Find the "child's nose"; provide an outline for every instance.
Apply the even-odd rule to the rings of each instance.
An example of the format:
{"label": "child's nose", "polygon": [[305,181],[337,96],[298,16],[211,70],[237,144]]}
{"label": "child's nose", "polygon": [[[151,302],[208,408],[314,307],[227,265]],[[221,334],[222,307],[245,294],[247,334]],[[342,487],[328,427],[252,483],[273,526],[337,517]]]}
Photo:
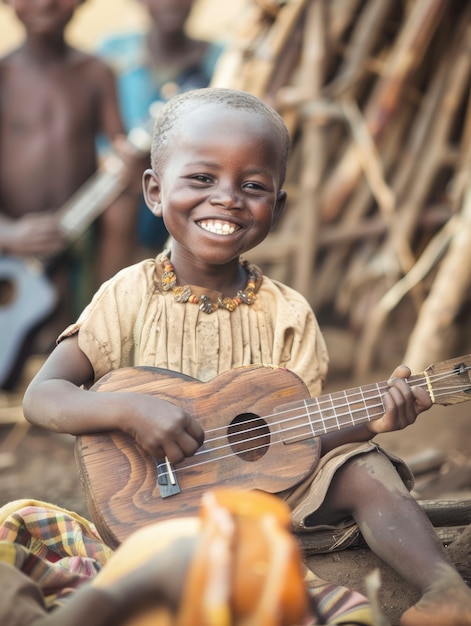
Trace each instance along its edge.
{"label": "child's nose", "polygon": [[211,203],[215,205],[223,206],[225,208],[241,208],[242,204],[241,194],[238,188],[234,186],[227,184],[229,185],[220,185],[216,188],[214,190],[211,197]]}

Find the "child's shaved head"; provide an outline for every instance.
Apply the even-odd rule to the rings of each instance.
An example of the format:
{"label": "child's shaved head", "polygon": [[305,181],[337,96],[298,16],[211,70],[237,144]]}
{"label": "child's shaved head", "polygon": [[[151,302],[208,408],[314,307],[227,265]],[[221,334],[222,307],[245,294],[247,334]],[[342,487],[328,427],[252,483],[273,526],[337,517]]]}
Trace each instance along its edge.
{"label": "child's shaved head", "polygon": [[152,168],[157,171],[161,165],[167,149],[171,144],[179,127],[179,122],[184,114],[206,104],[221,104],[225,107],[262,115],[273,126],[273,133],[277,136],[280,150],[280,182],[283,183],[285,176],[290,144],[290,137],[286,126],[280,115],[272,108],[256,97],[246,92],[223,88],[205,88],[190,91],[173,97],[160,111],[154,126],[152,151],[151,158]]}

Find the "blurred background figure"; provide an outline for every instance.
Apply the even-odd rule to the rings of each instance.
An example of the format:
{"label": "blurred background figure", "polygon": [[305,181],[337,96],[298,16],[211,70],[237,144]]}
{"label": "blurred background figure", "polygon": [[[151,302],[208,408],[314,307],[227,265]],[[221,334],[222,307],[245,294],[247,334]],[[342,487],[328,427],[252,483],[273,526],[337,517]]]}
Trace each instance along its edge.
{"label": "blurred background figure", "polygon": [[[100,219],[100,229],[90,229],[71,246],[61,220],[61,209],[97,170],[96,138],[103,133],[112,142],[125,137],[113,73],[103,60],[72,47],[66,39],[65,30],[83,0],[7,0],[8,4],[25,32],[20,44],[0,59],[0,252],[0,262],[10,258],[21,259],[36,256],[46,260],[44,264],[55,285],[59,303],[53,316],[35,337],[28,336],[29,348],[39,353],[46,352],[52,347],[59,332],[76,317],[99,283],[129,263],[136,246],[123,215],[135,217],[135,197],[126,193],[122,194]],[[21,317],[25,306],[18,292],[21,286],[21,277],[3,276],[0,263],[0,285],[15,295],[11,302],[14,328],[8,330],[6,322],[2,316],[2,333],[29,333],[31,321],[29,314],[28,328],[21,329]],[[128,166],[134,163],[131,150],[122,150]],[[17,355],[3,353],[3,358],[15,359]],[[97,265],[97,254],[106,261]],[[2,293],[2,304],[9,298]]]}
{"label": "blurred background figure", "polygon": [[[99,53],[113,68],[117,77],[121,109],[127,130],[147,124],[150,115],[149,108],[151,104],[164,101],[179,92],[208,86],[223,46],[219,43],[195,38],[187,34],[187,25],[195,0],[139,0],[150,17],[148,30],[114,34],[107,37],[101,42],[98,49]],[[168,236],[162,220],[150,214],[140,194],[138,220],[138,239],[142,256],[153,255],[162,248]],[[134,227],[130,219],[129,229]]]}

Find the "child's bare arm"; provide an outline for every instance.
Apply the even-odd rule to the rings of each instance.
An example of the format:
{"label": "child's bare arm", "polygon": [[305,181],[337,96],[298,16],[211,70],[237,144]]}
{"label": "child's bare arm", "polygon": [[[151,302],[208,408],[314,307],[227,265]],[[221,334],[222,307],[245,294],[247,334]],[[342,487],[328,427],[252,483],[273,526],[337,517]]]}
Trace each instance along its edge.
{"label": "child's bare arm", "polygon": [[199,423],[182,409],[168,402],[149,395],[131,392],[93,392],[80,387],[93,377],[92,367],[87,357],[79,348],[77,337],[73,336],[62,341],[55,349],[27,389],[24,398],[24,412],[26,419],[32,423],[56,432],[68,433],[74,435],[118,429],[130,434],[149,454],[160,459],[166,456],[172,462],[178,462],[195,453],[203,441],[204,433]]}
{"label": "child's bare arm", "polygon": [[389,387],[388,391],[382,398],[385,410],[384,415],[380,418],[355,427],[330,434],[321,437],[323,454],[342,444],[357,441],[365,441],[378,434],[402,429],[415,422],[418,415],[432,406],[432,401],[424,388],[412,387],[407,383],[407,378],[411,373],[409,368],[405,366],[400,366],[394,370],[388,381]]}

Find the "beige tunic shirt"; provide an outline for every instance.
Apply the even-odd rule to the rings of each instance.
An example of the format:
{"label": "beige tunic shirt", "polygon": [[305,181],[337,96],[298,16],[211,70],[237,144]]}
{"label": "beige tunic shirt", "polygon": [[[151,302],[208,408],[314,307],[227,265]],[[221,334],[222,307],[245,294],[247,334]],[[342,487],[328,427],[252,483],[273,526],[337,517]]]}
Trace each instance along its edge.
{"label": "beige tunic shirt", "polygon": [[[131,366],[155,366],[183,373],[205,382],[225,371],[235,367],[259,364],[280,366],[293,370],[304,382],[313,397],[321,393],[328,366],[326,346],[313,311],[303,296],[282,283],[264,277],[257,286],[257,299],[253,305],[240,304],[232,313],[221,308],[210,314],[203,313],[196,304],[176,302],[173,292],[161,290],[162,264],[157,256],[123,270],[102,286],[76,323],[66,329],[59,340],[78,332],[79,345],[92,364],[96,381],[111,370]],[[320,460],[313,473],[294,488],[280,494],[292,508],[294,529],[303,530],[306,526],[306,518],[320,506],[327,492],[331,479],[339,467],[352,456],[380,449],[372,442],[340,446]],[[197,295],[208,294],[214,301],[220,294],[193,287],[192,291]]]}
{"label": "beige tunic shirt", "polygon": [[[253,305],[240,304],[232,313],[222,308],[210,314],[202,312],[196,304],[176,302],[172,292],[161,290],[162,265],[157,257],[139,263],[123,270],[101,287],[75,324],[66,329],[59,339],[78,332],[79,346],[92,363],[96,380],[111,370],[128,366],[156,366],[180,372],[206,382],[224,371],[235,367],[256,364],[274,365],[289,368],[301,377],[312,395],[318,395],[322,389],[328,366],[327,350],[314,313],[304,297],[289,287],[264,276],[258,287],[257,298]],[[217,293],[192,287],[194,294],[206,293],[215,298]]]}

